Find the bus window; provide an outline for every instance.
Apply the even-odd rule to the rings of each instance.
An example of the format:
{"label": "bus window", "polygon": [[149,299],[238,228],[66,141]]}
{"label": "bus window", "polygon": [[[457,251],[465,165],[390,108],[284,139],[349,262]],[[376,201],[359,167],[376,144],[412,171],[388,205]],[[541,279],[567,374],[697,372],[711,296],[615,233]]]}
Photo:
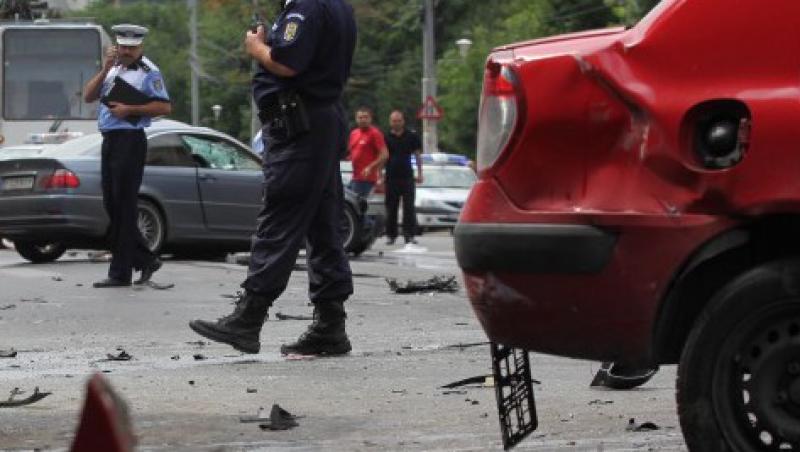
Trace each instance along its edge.
{"label": "bus window", "polygon": [[51,29],[32,28],[28,29],[11,29],[3,31],[3,118],[9,120],[88,119],[96,118],[97,104],[84,104],[82,97],[83,86],[99,69],[101,62],[101,44],[99,32],[94,29],[71,29],[67,28]]}

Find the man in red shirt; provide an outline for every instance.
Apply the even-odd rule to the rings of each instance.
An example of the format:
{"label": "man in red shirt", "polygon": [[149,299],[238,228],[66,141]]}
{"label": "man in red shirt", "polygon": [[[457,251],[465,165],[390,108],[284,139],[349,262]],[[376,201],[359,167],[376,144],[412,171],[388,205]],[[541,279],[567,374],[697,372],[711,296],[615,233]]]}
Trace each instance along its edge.
{"label": "man in red shirt", "polygon": [[378,180],[380,171],[388,159],[389,155],[382,132],[372,125],[372,113],[369,108],[361,107],[356,111],[356,122],[358,127],[351,132],[349,142],[349,155],[353,168],[353,176],[350,183],[350,189],[363,197],[368,197]]}

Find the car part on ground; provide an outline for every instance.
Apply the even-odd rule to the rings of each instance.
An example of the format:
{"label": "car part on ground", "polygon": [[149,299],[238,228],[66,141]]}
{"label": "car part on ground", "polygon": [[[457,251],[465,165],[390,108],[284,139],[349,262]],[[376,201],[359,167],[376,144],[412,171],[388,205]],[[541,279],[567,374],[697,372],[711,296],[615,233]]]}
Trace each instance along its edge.
{"label": "car part on ground", "polygon": [[658,366],[641,367],[624,365],[619,363],[611,362],[603,362],[589,386],[596,387],[602,386],[610,389],[621,390],[629,390],[641,386],[650,380],[658,372]]}

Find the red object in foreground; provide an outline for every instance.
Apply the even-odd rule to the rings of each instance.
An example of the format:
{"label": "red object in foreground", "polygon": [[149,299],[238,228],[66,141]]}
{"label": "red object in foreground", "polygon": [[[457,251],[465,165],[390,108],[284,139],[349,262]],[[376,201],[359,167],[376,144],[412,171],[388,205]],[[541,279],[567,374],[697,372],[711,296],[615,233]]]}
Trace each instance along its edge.
{"label": "red object in foreground", "polygon": [[86,399],[82,413],[79,427],[70,452],[133,452],[135,442],[126,404],[113,392],[108,382],[99,374],[94,374],[87,385]]}
{"label": "red object in foreground", "polygon": [[480,179],[472,191],[455,230],[456,251],[473,309],[492,342],[508,347],[623,364],[630,368],[679,363],[678,404],[684,435],[691,450],[722,450],[720,444],[737,451],[800,449],[800,272],[800,3],[796,0],[664,0],[635,27],[592,31],[508,45],[494,49],[487,60],[479,119],[477,163]]}

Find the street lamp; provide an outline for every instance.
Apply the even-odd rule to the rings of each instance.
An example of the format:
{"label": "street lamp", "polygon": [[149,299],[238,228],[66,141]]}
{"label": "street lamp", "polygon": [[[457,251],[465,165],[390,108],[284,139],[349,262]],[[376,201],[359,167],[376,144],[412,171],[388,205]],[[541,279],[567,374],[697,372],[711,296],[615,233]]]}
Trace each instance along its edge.
{"label": "street lamp", "polygon": [[473,41],[467,38],[458,39],[455,44],[458,48],[459,53],[462,58],[466,58],[473,43]]}
{"label": "street lamp", "polygon": [[223,109],[222,105],[216,104],[211,107],[213,114],[215,122],[218,122],[220,119],[221,113]]}

